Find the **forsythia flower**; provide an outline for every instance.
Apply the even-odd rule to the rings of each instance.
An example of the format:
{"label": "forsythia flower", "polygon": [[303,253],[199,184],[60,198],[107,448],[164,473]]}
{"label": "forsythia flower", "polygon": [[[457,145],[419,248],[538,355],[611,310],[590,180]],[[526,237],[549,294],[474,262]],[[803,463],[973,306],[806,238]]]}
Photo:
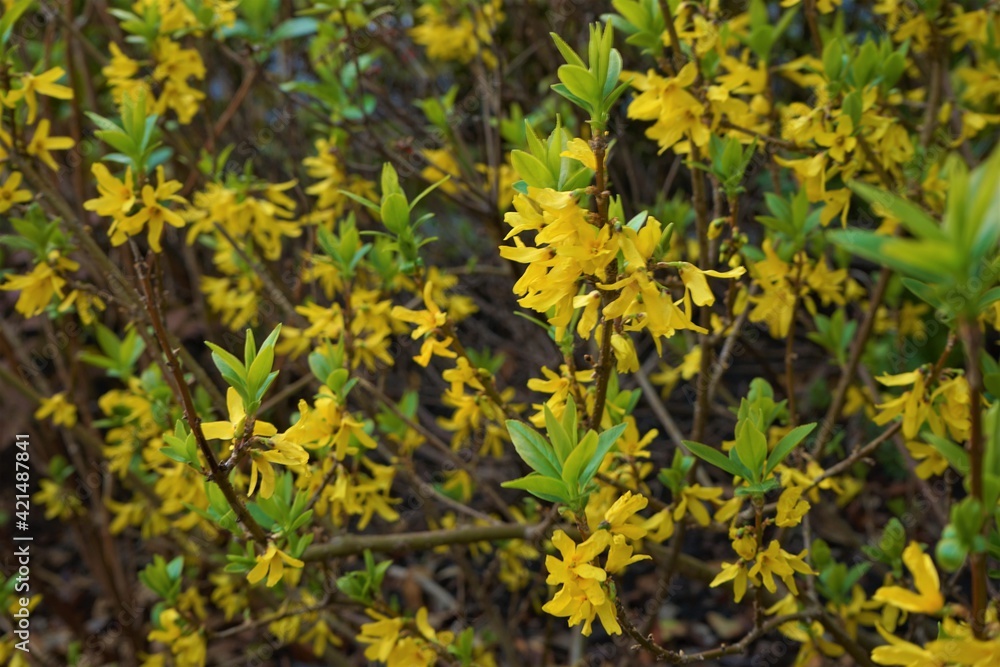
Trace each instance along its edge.
{"label": "forsythia flower", "polygon": [[255,584],[267,577],[266,586],[271,588],[280,581],[284,575],[284,565],[294,568],[302,568],[304,565],[303,561],[292,557],[283,551],[279,550],[274,544],[270,542],[265,553],[257,556],[257,563],[247,576],[248,583]]}
{"label": "forsythia flower", "polygon": [[621,634],[621,628],[616,619],[613,602],[602,585],[607,578],[607,571],[590,564],[610,543],[610,534],[599,530],[579,546],[562,531],[556,531],[552,538],[552,543],[560,551],[562,559],[549,555],[546,559],[546,567],[549,573],[546,582],[552,585],[559,584],[563,586],[550,601],[543,606],[543,610],[554,616],[567,617],[569,626],[584,622],[582,633],[586,636],[591,635],[593,619],[598,616],[608,634]]}
{"label": "forsythia flower", "polygon": [[801,498],[804,488],[800,486],[790,486],[784,490],[779,498],[777,505],[777,510],[776,525],[780,527],[793,527],[801,523],[802,517],[810,510],[810,504]]}
{"label": "forsythia flower", "polygon": [[[202,424],[202,430],[205,438],[210,440],[215,439],[230,440],[243,434],[246,416],[245,407],[242,399],[233,387],[229,387],[227,391],[227,407],[230,419],[223,421],[215,421]],[[253,435],[268,437],[274,436],[278,431],[272,424],[262,421],[254,421]]]}
{"label": "forsythia flower", "polygon": [[621,535],[629,539],[634,540],[643,538],[647,531],[640,524],[627,522],[639,511],[645,508],[648,504],[648,499],[640,494],[634,494],[630,491],[626,491],[604,514],[604,523],[599,527],[607,530],[614,535]]}
{"label": "forsythia flower", "polygon": [[680,521],[688,512],[700,526],[708,526],[711,519],[703,501],[719,504],[722,493],[722,488],[708,488],[695,484],[683,488],[679,493],[673,513],[673,520]]}
{"label": "forsythia flower", "polygon": [[75,144],[74,140],[68,137],[50,137],[50,120],[42,119],[38,124],[32,138],[26,147],[26,152],[31,156],[36,157],[53,170],[58,171],[59,167],[49,151],[54,150],[66,150],[72,148]]}
{"label": "forsythia flower", "polygon": [[916,542],[911,542],[903,552],[903,561],[913,578],[917,593],[898,586],[884,586],[875,591],[874,599],[894,606],[904,611],[926,614],[935,614],[944,607],[944,599],[940,591],[940,583],[937,571],[930,555],[924,553]]}
{"label": "forsythia flower", "polygon": [[63,271],[74,271],[79,268],[79,264],[60,255],[56,250],[49,254],[49,261],[39,263],[27,274],[22,276],[7,274],[6,278],[7,282],[0,285],[0,289],[7,291],[21,291],[14,308],[25,317],[32,317],[41,313],[51,303],[53,296],[63,297],[63,291],[66,281],[58,272]]}
{"label": "forsythia flower", "polygon": [[28,111],[27,123],[31,124],[35,122],[38,107],[37,94],[64,100],[73,99],[73,89],[55,82],[62,78],[65,72],[61,67],[55,67],[37,76],[28,73],[20,74],[21,88],[12,90],[5,96],[4,103],[11,107],[22,98],[26,103]]}
{"label": "forsythia flower", "polygon": [[158,184],[155,188],[148,183],[142,189],[140,210],[127,217],[123,215],[115,217],[109,231],[113,245],[121,245],[130,237],[138,235],[148,223],[148,238],[151,249],[155,252],[161,252],[160,239],[165,223],[178,228],[184,226],[185,222],[180,215],[166,207],[165,202],[187,203],[184,198],[176,194],[184,186],[176,180],[165,180],[164,170],[162,166],[157,168],[157,176]]}
{"label": "forsythia flower", "polygon": [[22,179],[22,174],[19,172],[12,172],[0,188],[0,213],[6,213],[13,205],[31,201],[33,195],[27,190],[23,190],[19,189]]}
{"label": "forsythia flower", "polygon": [[749,576],[755,579],[760,576],[764,586],[769,592],[774,593],[776,589],[774,575],[778,575],[793,594],[798,593],[793,576],[794,572],[810,575],[815,574],[802,558],[802,554],[794,556],[783,550],[777,540],[773,540],[766,550],[758,552],[755,564],[749,571]]}
{"label": "forsythia flower", "polygon": [[487,68],[495,66],[496,60],[490,49],[482,47],[493,43],[492,33],[504,18],[500,0],[491,0],[490,2],[470,5],[475,13],[472,17],[461,15],[455,17],[453,13],[459,11],[457,7],[440,6],[436,4],[423,4],[415,11],[420,23],[409,31],[415,42],[426,47],[428,57],[435,60],[468,63],[480,53]]}
{"label": "forsythia flower", "polygon": [[932,652],[915,644],[903,640],[886,631],[880,624],[875,627],[879,634],[887,641],[889,645],[876,647],[872,652],[871,657],[874,662],[881,665],[908,667],[941,667],[945,666],[945,661],[937,656]]}
{"label": "forsythia flower", "polygon": [[76,424],[77,418],[77,410],[75,405],[66,400],[65,392],[60,392],[48,398],[42,399],[41,404],[34,414],[34,417],[39,420],[51,417],[54,424],[70,428]]}

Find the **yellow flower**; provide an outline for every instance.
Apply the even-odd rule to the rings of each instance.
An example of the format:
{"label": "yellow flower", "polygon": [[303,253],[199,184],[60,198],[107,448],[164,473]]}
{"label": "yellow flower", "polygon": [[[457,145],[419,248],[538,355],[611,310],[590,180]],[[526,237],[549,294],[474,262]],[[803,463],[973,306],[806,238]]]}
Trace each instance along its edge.
{"label": "yellow flower", "polygon": [[848,153],[855,149],[858,140],[853,136],[854,128],[850,116],[842,115],[838,120],[836,130],[832,132],[819,132],[814,140],[820,145],[829,148],[828,153],[838,162],[845,162]]}
{"label": "yellow flower", "polygon": [[260,475],[260,497],[266,499],[273,495],[275,484],[275,474],[271,464],[274,463],[287,466],[304,466],[308,461],[308,454],[301,446],[273,440],[274,449],[266,450],[251,449],[251,477],[248,496],[253,494]]}
{"label": "yellow flower", "polygon": [[257,556],[257,563],[247,576],[248,583],[255,584],[261,581],[267,575],[266,587],[272,587],[280,581],[284,575],[284,565],[294,568],[303,568],[304,562],[295,558],[278,549],[272,542],[264,554]]}
{"label": "yellow flower", "polygon": [[801,486],[790,486],[784,490],[779,498],[777,505],[777,510],[776,525],[780,527],[793,527],[801,523],[802,517],[810,510],[810,504],[801,498],[804,488]]}
{"label": "yellow flower", "polygon": [[169,646],[177,664],[196,666],[205,665],[206,655],[206,645],[203,636],[198,632],[193,632],[179,624],[183,619],[179,612],[172,608],[161,612],[159,619],[160,629],[151,631],[148,636],[149,641],[163,643]]}
{"label": "yellow flower", "polygon": [[779,576],[793,594],[798,593],[793,576],[795,572],[810,575],[814,573],[803,560],[801,556],[794,556],[783,550],[777,540],[773,540],[765,551],[758,552],[756,561],[749,573],[750,577],[755,579],[759,576],[767,590],[772,593],[776,592],[776,586],[774,580],[774,575]]}
{"label": "yellow flower", "polygon": [[127,167],[124,182],[114,177],[103,163],[95,163],[91,170],[97,181],[97,187],[100,197],[88,200],[83,204],[86,210],[95,211],[98,215],[118,218],[126,214],[130,211],[136,200],[133,188],[133,178],[131,166]]}
{"label": "yellow flower", "polygon": [[[227,391],[227,407],[230,418],[226,421],[215,421],[202,424],[202,431],[206,439],[211,440],[215,439],[230,440],[238,436],[242,436],[246,417],[245,407],[242,399],[233,387],[229,387]],[[253,435],[268,437],[274,436],[278,431],[272,424],[262,421],[255,421]]]}
{"label": "yellow flower", "polygon": [[158,185],[154,187],[147,183],[142,190],[142,206],[136,213],[128,217],[117,219],[113,222],[109,231],[113,245],[121,245],[130,237],[138,234],[148,222],[148,238],[151,249],[155,252],[161,252],[160,239],[165,223],[175,227],[181,227],[186,223],[180,215],[166,207],[163,202],[187,203],[183,198],[176,194],[184,186],[176,180],[165,180],[163,166],[157,168]]}
{"label": "yellow flower", "polygon": [[42,119],[38,124],[34,134],[26,149],[28,155],[36,157],[53,170],[58,171],[59,167],[49,151],[54,150],[65,150],[73,147],[75,143],[70,137],[50,137],[50,120]]}
{"label": "yellow flower", "polygon": [[596,161],[596,157],[588,143],[580,138],[574,138],[567,143],[567,149],[560,154],[561,157],[568,157],[578,161],[591,170],[596,170],[597,166]]}
{"label": "yellow flower", "polygon": [[883,586],[876,591],[873,599],[895,606],[902,610],[915,613],[934,614],[944,607],[944,599],[940,591],[939,577],[930,555],[923,553],[918,543],[912,541],[903,552],[903,561],[913,578],[917,593],[898,586]]}
{"label": "yellow flower", "polygon": [[630,336],[624,334],[612,333],[611,342],[611,346],[616,359],[616,372],[623,373],[633,372],[639,369],[639,363],[634,344]]}
{"label": "yellow flower", "polygon": [[[567,617],[570,627],[583,622],[582,634],[590,636],[593,619],[598,616],[609,634],[621,634],[621,629],[616,619],[613,601],[601,585],[607,578],[607,572],[603,569],[590,564],[608,545],[611,540],[608,532],[602,530],[595,533],[579,546],[561,530],[553,535],[552,542],[561,553],[562,559],[549,555],[546,560],[546,567],[549,573],[546,582],[550,584],[563,584],[561,588],[551,600],[543,606],[543,610],[554,616]],[[620,564],[625,553],[620,551],[616,554],[615,565]]]}
{"label": "yellow flower", "polygon": [[887,646],[876,647],[872,652],[871,657],[874,662],[881,665],[908,667],[942,667],[946,662],[929,651],[919,646],[896,637],[888,632],[880,624],[875,626],[879,634],[888,642]]}
{"label": "yellow flower", "polygon": [[690,294],[695,304],[699,306],[711,306],[715,301],[715,297],[708,285],[705,275],[720,278],[737,278],[743,275],[747,270],[742,266],[723,272],[712,270],[702,270],[687,262],[682,262],[679,270],[686,292]]}
{"label": "yellow flower", "polygon": [[66,400],[65,392],[60,392],[48,398],[42,399],[40,405],[34,414],[35,418],[40,420],[51,416],[54,424],[70,428],[76,424],[77,420],[77,411],[75,405]]}
{"label": "yellow flower", "polygon": [[14,171],[11,174],[0,188],[0,213],[5,213],[15,204],[27,202],[32,199],[31,191],[18,189],[22,179],[22,173]]}
{"label": "yellow flower", "polygon": [[949,468],[949,462],[940,452],[936,447],[919,441],[906,441],[905,445],[907,449],[913,457],[920,464],[916,467],[915,472],[919,478],[925,480],[931,477],[943,474]]}
{"label": "yellow flower", "polygon": [[404,620],[400,618],[392,618],[386,617],[369,610],[368,614],[377,620],[362,625],[356,639],[360,643],[369,644],[364,653],[367,659],[386,663],[396,645],[404,624]]}
{"label": "yellow flower", "polygon": [[99,297],[82,290],[75,289],[70,292],[62,301],[57,308],[57,312],[64,313],[75,307],[78,316],[84,325],[91,325],[95,320],[95,315],[94,310],[101,311],[105,310],[105,302]]}
{"label": "yellow flower", "polygon": [[7,291],[21,291],[14,308],[25,317],[32,317],[41,313],[52,301],[53,296],[63,297],[63,288],[67,281],[59,274],[59,270],[74,271],[79,267],[78,263],[60,256],[54,251],[50,256],[50,261],[40,263],[33,268],[31,272],[23,276],[11,275],[6,276],[7,282],[0,285],[0,289]]}
{"label": "yellow flower", "polygon": [[724,562],[722,564],[722,569],[710,584],[710,587],[716,587],[728,581],[733,581],[734,593],[735,602],[740,603],[746,592],[749,578],[746,564],[741,560],[731,564]]}
{"label": "yellow flower", "polygon": [[619,573],[632,563],[651,559],[651,556],[645,555],[633,555],[633,547],[627,544],[625,536],[621,534],[617,534],[612,537],[612,542],[610,546],[605,567],[607,572],[613,574]]}
{"label": "yellow flower", "polygon": [[83,514],[83,508],[79,497],[51,479],[42,479],[40,483],[40,490],[33,496],[34,500],[46,507],[45,518],[49,520],[57,518],[62,521],[70,520],[73,516]]}
{"label": "yellow flower", "polygon": [[925,384],[924,374],[919,370],[891,376],[887,375],[876,378],[883,385],[893,387],[913,384],[913,388],[898,397],[887,401],[877,406],[880,411],[873,419],[876,424],[883,425],[902,415],[902,430],[905,438],[912,439],[916,437],[922,424],[926,421],[930,412],[930,406],[924,396]]}
{"label": "yellow flower", "polygon": [[633,518],[636,513],[646,507],[649,500],[640,494],[634,494],[630,491],[626,491],[604,514],[604,521],[607,525],[602,524],[602,528],[606,529],[613,534],[618,534],[633,540],[641,539],[648,531],[640,524],[633,523],[629,524],[628,521]]}
{"label": "yellow flower", "polygon": [[19,75],[23,87],[12,90],[7,94],[5,101],[9,106],[23,98],[28,108],[27,122],[31,124],[35,122],[38,104],[36,94],[44,95],[58,99],[68,100],[73,98],[73,92],[71,88],[56,83],[66,72],[60,67],[56,67],[38,75],[34,75],[27,73]]}
{"label": "yellow flower", "polygon": [[604,570],[590,564],[608,545],[611,536],[605,531],[596,532],[584,542],[578,545],[563,531],[557,529],[552,538],[552,544],[561,552],[562,560],[551,555],[546,557],[546,566],[549,573],[546,581],[550,584],[557,584],[575,581],[587,586],[605,581],[606,577]]}
{"label": "yellow flower", "polygon": [[708,526],[710,522],[710,516],[702,501],[709,501],[719,505],[722,488],[706,488],[695,484],[682,489],[677,499],[673,514],[674,521],[680,521],[686,513],[690,513],[697,523],[702,526]]}

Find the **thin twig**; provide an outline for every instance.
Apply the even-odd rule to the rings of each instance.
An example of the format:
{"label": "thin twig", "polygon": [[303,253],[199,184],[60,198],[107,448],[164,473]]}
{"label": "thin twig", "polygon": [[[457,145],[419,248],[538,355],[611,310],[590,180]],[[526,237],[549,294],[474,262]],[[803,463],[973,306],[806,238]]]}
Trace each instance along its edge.
{"label": "thin twig", "polygon": [[169,341],[158,311],[146,261],[139,256],[137,248],[132,244],[136,271],[144,296],[145,307],[155,334],[166,359],[167,366],[171,374],[175,393],[181,402],[185,417],[194,436],[197,444],[209,467],[209,479],[217,484],[236,515],[236,519],[250,534],[257,543],[265,546],[268,540],[264,530],[251,515],[243,502],[238,496],[205,437],[201,427],[201,419],[195,408],[191,393],[184,378],[180,365]]}

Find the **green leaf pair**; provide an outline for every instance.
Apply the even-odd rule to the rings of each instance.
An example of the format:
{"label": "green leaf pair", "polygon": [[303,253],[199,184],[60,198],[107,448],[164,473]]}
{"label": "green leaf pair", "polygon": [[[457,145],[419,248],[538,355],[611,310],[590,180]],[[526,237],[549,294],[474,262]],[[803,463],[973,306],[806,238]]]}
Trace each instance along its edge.
{"label": "green leaf pair", "polygon": [[229,352],[214,343],[205,342],[212,351],[212,359],[222,376],[241,398],[247,415],[254,415],[259,408],[263,396],[279,372],[272,369],[275,354],[274,349],[281,327],[280,323],[263,342],[258,351],[252,331],[248,328],[244,348],[244,361],[242,362]]}
{"label": "green leaf pair", "polygon": [[1000,147],[988,159],[971,172],[958,156],[950,156],[943,170],[948,181],[948,196],[942,224],[917,205],[898,196],[861,182],[850,182],[851,190],[872,204],[877,204],[900,222],[913,238],[890,237],[856,229],[851,229],[830,233],[833,242],[852,253],[900,272],[904,276],[903,283],[914,294],[934,307],[948,319],[973,321],[982,312],[1000,298],[1000,257],[998,246],[1000,237]]}
{"label": "green leaf pair", "polygon": [[94,135],[117,151],[104,156],[104,160],[131,166],[137,174],[147,174],[167,160],[173,152],[169,147],[161,147],[160,134],[157,125],[158,115],[147,113],[145,90],[141,90],[135,95],[124,95],[122,99],[121,114],[121,125],[93,112],[86,112],[89,118],[100,128]]}
{"label": "green leaf pair", "polygon": [[570,398],[561,420],[557,419],[546,404],[544,411],[548,440],[522,421],[508,420],[506,424],[516,451],[534,472],[524,477],[503,483],[504,487],[524,490],[548,502],[565,504],[575,511],[582,510],[593,487],[592,482],[605,456],[625,430],[625,424],[617,425],[600,434],[589,429],[582,439],[578,437],[578,416],[575,401]]}
{"label": "green leaf pair", "polygon": [[[570,132],[561,126],[561,121],[557,117],[556,126],[545,141],[539,138],[529,123],[525,120],[525,134],[528,151],[518,150],[511,151],[511,161],[526,186],[554,189],[563,192],[583,188],[590,184],[594,172],[574,159],[562,156],[571,138]],[[523,194],[527,194],[527,188],[514,186]]]}
{"label": "green leaf pair", "polygon": [[586,111],[590,117],[590,122],[594,130],[604,132],[613,105],[629,86],[630,81],[618,83],[622,70],[622,59],[620,53],[613,48],[614,30],[610,23],[604,27],[599,24],[591,25],[587,64],[557,33],[550,33],[556,46],[567,62],[557,72],[560,82],[552,86],[553,90]]}
{"label": "green leaf pair", "polygon": [[765,433],[772,423],[784,410],[784,402],[774,403],[770,385],[759,379],[752,382],[750,395],[742,400],[738,416],[735,445],[730,449],[728,457],[717,449],[692,441],[682,441],[691,453],[718,468],[744,481],[747,485],[736,490],[738,495],[761,495],[777,487],[777,481],[772,478],[773,470],[815,429],[816,423],[799,426],[790,431],[769,451]]}

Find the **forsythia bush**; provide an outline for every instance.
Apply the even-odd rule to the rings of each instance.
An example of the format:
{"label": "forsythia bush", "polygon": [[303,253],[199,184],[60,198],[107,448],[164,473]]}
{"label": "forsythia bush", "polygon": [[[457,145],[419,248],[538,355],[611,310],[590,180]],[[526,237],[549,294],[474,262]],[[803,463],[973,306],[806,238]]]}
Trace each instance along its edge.
{"label": "forsythia bush", "polygon": [[638,665],[647,663],[953,666],[1000,665],[1000,94],[1000,4],[938,0],[704,0],[427,0],[397,3],[378,0],[4,0],[0,26],[0,383],[5,411],[1,521],[8,536],[31,528],[31,579],[6,545],[0,590],[0,661],[13,665]]}

